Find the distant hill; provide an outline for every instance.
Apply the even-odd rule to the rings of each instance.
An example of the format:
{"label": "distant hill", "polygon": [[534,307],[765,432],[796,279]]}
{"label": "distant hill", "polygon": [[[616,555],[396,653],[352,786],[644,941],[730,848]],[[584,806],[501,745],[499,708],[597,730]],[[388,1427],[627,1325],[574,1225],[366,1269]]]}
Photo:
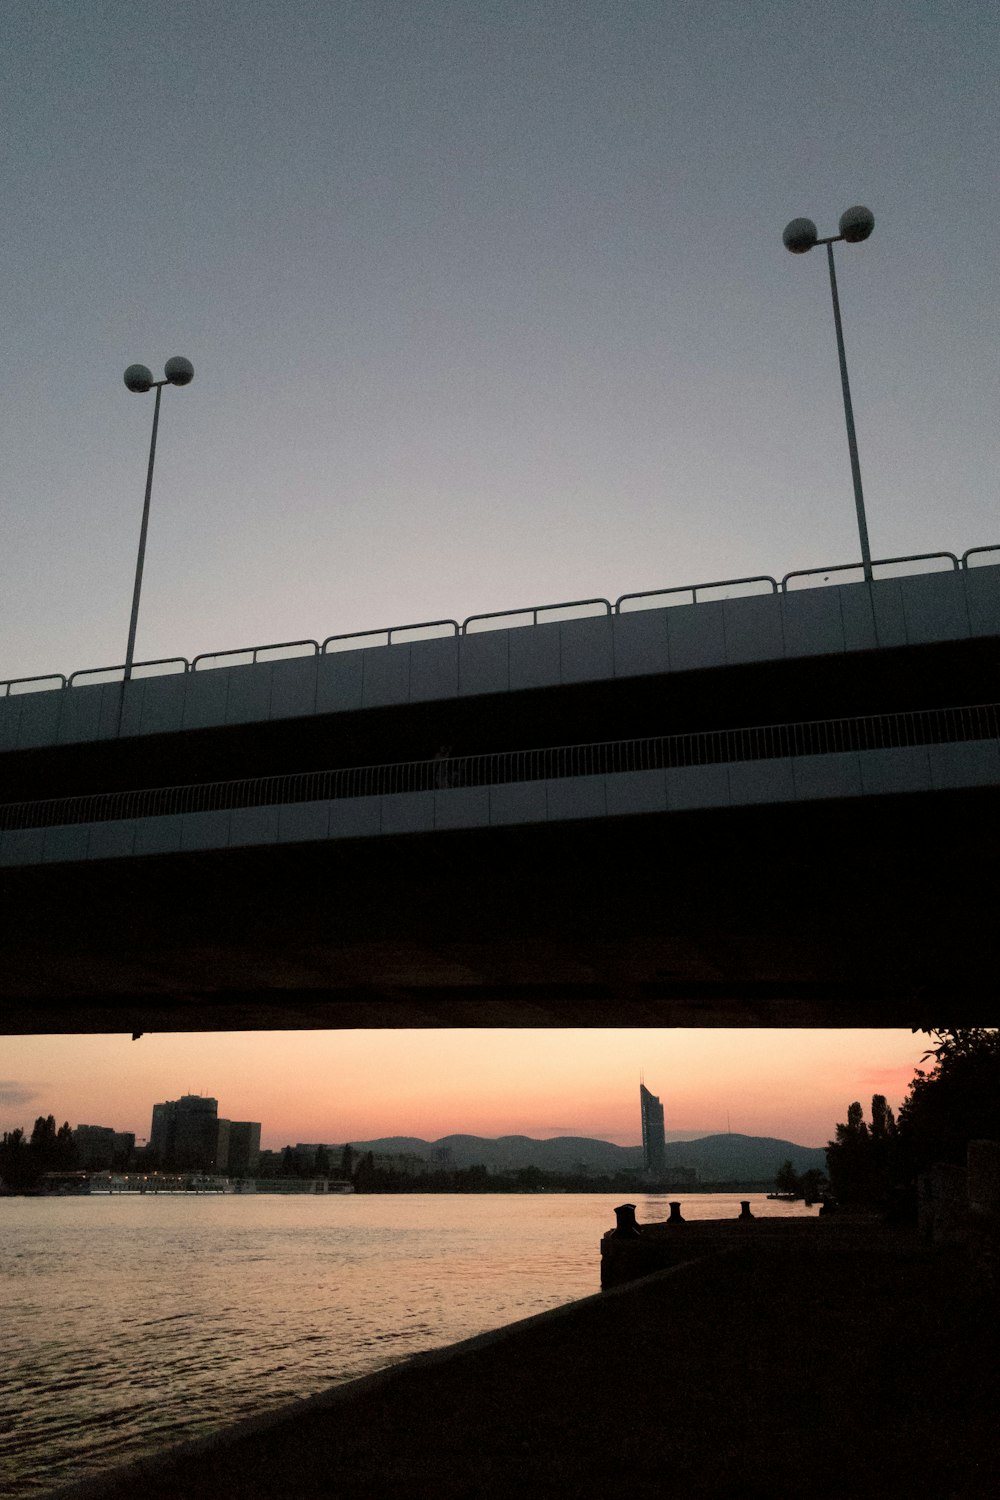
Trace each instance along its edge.
{"label": "distant hill", "polygon": [[[419,1138],[393,1137],[351,1142],[356,1152],[417,1156],[434,1166],[436,1152],[450,1152],[449,1164],[457,1169],[481,1164],[492,1170],[514,1170],[534,1165],[545,1171],[616,1172],[643,1167],[642,1147],[624,1147],[591,1138],[563,1137],[541,1140],[515,1135],[493,1139],[461,1134],[429,1142]],[[670,1142],[664,1147],[667,1166],[693,1168],[702,1182],[735,1180],[770,1181],[787,1159],[799,1174],[813,1167],[825,1169],[824,1149],[805,1147],[785,1140],[724,1133],[695,1140]]]}

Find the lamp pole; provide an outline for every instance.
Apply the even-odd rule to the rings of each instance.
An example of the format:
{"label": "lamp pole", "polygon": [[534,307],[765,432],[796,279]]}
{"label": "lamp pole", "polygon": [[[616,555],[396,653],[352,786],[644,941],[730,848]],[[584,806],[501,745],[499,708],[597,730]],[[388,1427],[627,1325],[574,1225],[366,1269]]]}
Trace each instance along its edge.
{"label": "lamp pole", "polygon": [[185,357],[175,356],[166,361],[163,380],[154,381],[150,369],[140,364],[129,365],[124,374],[124,382],[128,390],[134,393],[145,393],[152,389],[156,391],[150,447],[129,631],[124,670],[124,682],[131,679],[147,535],[162,387],[167,384],[182,386],[188,385],[194,377],[193,365]]}
{"label": "lamp pole", "polygon": [[857,206],[845,211],[839,219],[839,235],[820,238],[814,222],[806,218],[795,219],[786,226],[782,236],[785,247],[793,254],[804,254],[818,244],[826,244],[847,432],[864,577],[868,583],[872,581],[872,569],[856,435],[849,383],[832,244],[838,241],[858,243],[867,239],[874,229],[874,216],[867,207]]}

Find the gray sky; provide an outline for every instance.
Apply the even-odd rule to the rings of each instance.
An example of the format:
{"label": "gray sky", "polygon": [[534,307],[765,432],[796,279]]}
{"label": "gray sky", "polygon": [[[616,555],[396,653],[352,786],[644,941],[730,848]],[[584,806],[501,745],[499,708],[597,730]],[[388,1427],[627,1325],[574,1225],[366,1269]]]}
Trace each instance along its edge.
{"label": "gray sky", "polygon": [[175,0],[13,0],[4,10],[0,179],[5,213],[0,677],[100,665],[123,658],[153,400],[125,392],[122,369],[184,353],[197,368],[192,387],[165,390],[137,656],[172,655],[731,576],[851,561],[858,553],[824,252],[793,259],[780,245],[785,221],[806,214],[831,234],[844,207],[865,202],[877,216],[873,239],[837,255],[873,553],[878,556],[997,543],[997,110],[1000,16],[994,0],[409,0]]}

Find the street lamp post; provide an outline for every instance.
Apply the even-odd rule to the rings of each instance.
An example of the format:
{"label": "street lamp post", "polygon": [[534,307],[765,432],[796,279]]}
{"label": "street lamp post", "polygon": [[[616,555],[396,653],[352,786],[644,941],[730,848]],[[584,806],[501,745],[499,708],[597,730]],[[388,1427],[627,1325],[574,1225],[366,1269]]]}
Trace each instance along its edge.
{"label": "street lamp post", "polygon": [[129,365],[124,374],[124,382],[128,390],[134,393],[145,393],[155,388],[156,392],[146,483],[124,673],[124,681],[128,682],[131,677],[144,562],[162,387],[167,384],[182,386],[188,385],[194,377],[193,365],[185,357],[175,356],[166,361],[163,380],[154,381],[150,370],[142,364]]}
{"label": "street lamp post", "polygon": [[868,208],[858,205],[845,211],[839,219],[839,235],[820,238],[815,223],[808,218],[798,218],[786,224],[782,238],[785,246],[792,254],[804,254],[818,244],[826,244],[845,413],[863,567],[866,581],[872,580],[872,567],[864,505],[860,467],[847,367],[832,245],[840,240],[850,243],[865,241],[874,229],[874,216]]}

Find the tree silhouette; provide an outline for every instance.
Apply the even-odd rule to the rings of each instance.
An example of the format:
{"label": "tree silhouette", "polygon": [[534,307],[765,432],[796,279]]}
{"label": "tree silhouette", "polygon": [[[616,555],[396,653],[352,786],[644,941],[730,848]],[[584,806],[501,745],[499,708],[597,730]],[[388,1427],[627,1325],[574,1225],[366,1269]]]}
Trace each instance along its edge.
{"label": "tree silhouette", "polygon": [[786,1159],[776,1175],[775,1182],[776,1191],[782,1194],[800,1196],[800,1179],[795,1171],[791,1160]]}
{"label": "tree silhouette", "polygon": [[930,1032],[937,1042],[923,1058],[935,1057],[935,1065],[930,1072],[918,1069],[900,1111],[899,1132],[907,1174],[911,1178],[937,1161],[964,1164],[967,1145],[971,1139],[1000,1139],[1000,1029],[966,1028]]}
{"label": "tree silhouette", "polygon": [[23,1129],[18,1128],[10,1132],[5,1132],[0,1143],[0,1179],[11,1191],[22,1192],[34,1185],[38,1175],[30,1148]]}

